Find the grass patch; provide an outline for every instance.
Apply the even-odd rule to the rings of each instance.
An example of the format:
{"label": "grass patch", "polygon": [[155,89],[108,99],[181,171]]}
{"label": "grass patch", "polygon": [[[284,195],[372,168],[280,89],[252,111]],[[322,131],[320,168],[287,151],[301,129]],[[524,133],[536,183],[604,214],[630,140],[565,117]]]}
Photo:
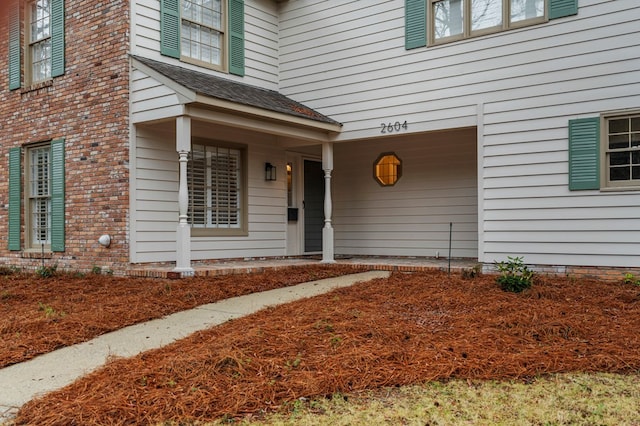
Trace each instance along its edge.
{"label": "grass patch", "polygon": [[[531,383],[512,381],[479,381],[453,380],[447,383],[433,382],[423,385],[416,385],[370,391],[350,396],[303,400],[285,413],[269,415],[259,420],[252,418],[235,423],[243,425],[269,425],[276,426],[325,425],[330,426],[395,424],[402,425],[609,425],[637,425],[640,420],[638,402],[640,398],[640,374],[623,375],[603,373],[591,374],[574,373],[554,375],[537,379]],[[209,424],[218,425],[225,424],[221,421]]]}

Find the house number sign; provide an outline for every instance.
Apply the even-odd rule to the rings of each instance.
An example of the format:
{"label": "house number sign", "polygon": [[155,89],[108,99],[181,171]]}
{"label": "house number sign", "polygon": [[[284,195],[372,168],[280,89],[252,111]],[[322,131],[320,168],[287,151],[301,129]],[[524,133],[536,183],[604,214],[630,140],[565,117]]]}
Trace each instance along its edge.
{"label": "house number sign", "polygon": [[408,129],[408,124],[406,120],[403,122],[397,121],[393,123],[391,122],[385,123],[381,123],[381,133],[383,134],[394,133],[398,132],[405,131]]}

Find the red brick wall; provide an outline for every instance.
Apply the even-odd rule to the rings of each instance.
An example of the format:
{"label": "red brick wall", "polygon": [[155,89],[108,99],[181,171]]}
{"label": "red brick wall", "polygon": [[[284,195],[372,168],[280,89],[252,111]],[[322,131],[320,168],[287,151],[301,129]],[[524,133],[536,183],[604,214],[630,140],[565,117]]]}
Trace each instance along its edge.
{"label": "red brick wall", "polygon": [[[40,255],[7,250],[8,186],[8,148],[64,137],[66,141],[66,249],[64,253],[50,253],[46,264],[74,270],[86,270],[96,266],[118,270],[126,266],[129,254],[128,233],[129,174],[128,165],[129,112],[128,107],[129,63],[129,0],[96,1],[92,0],[66,0],[66,70],[64,76],[54,78],[49,84],[9,91],[7,68],[8,45],[7,14],[1,16],[0,31],[0,263],[33,269],[41,264]],[[113,242],[110,248],[101,247],[96,240],[104,233],[110,234]],[[24,247],[24,221],[23,217],[23,243]]]}

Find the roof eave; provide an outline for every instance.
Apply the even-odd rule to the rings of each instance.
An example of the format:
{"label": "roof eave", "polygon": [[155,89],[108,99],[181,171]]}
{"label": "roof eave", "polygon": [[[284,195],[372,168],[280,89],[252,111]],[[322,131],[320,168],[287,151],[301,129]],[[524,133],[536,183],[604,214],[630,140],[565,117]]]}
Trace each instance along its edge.
{"label": "roof eave", "polygon": [[219,110],[243,114],[270,121],[275,121],[292,125],[298,127],[302,127],[328,133],[339,133],[342,129],[342,124],[325,122],[312,119],[260,108],[216,98],[201,94],[196,94],[193,104],[200,105]]}

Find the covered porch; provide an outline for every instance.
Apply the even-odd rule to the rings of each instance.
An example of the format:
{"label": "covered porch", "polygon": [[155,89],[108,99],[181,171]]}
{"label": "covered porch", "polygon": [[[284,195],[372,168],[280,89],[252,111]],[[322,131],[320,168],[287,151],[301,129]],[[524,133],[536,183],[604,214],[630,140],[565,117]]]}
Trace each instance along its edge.
{"label": "covered porch", "polygon": [[[134,91],[132,97],[131,191],[130,264],[174,264],[172,275],[188,276],[196,274],[199,263],[235,259],[282,258],[293,255],[320,254],[322,263],[334,262],[332,215],[331,174],[333,167],[333,138],[341,129],[341,124],[276,92],[144,58],[133,58]],[[312,157],[319,164],[321,221],[314,223],[321,235],[321,244],[315,251],[293,242],[292,234],[305,232],[304,217],[292,227],[288,219],[290,167]],[[304,210],[304,200],[298,199],[298,205]],[[303,174],[297,174],[295,179],[303,179]]]}

